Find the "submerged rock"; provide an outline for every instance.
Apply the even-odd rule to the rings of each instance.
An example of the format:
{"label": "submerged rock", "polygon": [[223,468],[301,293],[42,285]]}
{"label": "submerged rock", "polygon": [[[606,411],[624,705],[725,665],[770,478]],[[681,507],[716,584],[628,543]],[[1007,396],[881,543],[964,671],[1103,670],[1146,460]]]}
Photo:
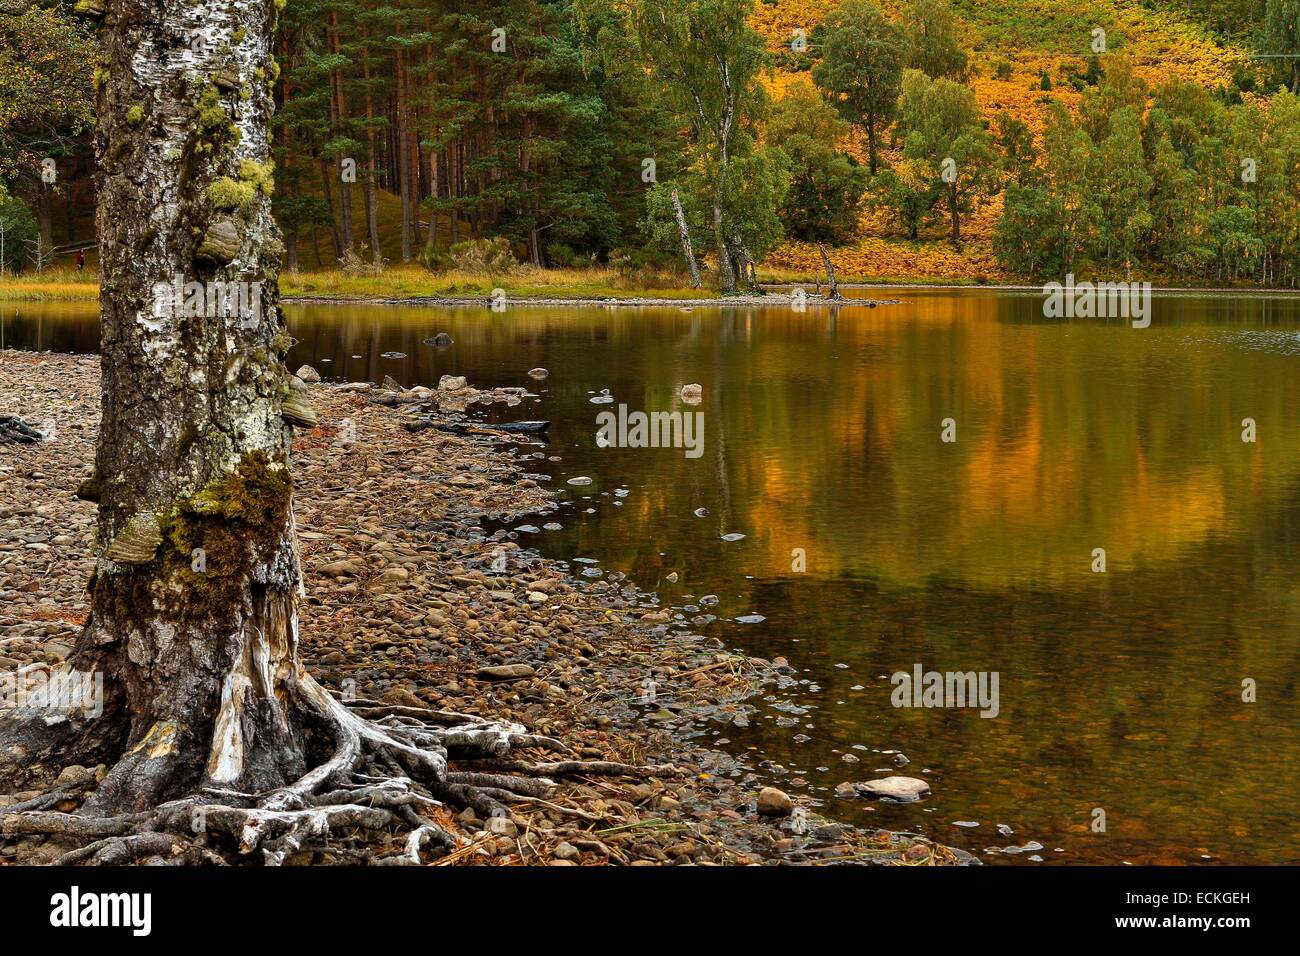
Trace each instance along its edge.
{"label": "submerged rock", "polygon": [[930,794],[930,786],[926,781],[916,778],[897,775],[870,781],[856,782],[853,787],[862,796],[873,799],[885,799],[900,802],[914,802]]}

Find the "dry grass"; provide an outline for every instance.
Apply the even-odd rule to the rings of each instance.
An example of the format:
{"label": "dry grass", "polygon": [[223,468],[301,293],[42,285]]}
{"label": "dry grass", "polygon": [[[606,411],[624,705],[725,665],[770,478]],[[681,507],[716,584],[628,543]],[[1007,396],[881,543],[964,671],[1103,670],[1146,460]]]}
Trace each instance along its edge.
{"label": "dry grass", "polygon": [[718,293],[708,289],[692,290],[676,273],[645,270],[626,272],[603,268],[578,269],[568,268],[545,269],[525,268],[508,275],[491,275],[452,270],[438,274],[414,264],[388,267],[383,273],[374,276],[346,274],[340,271],[281,273],[281,288],[284,295],[330,298],[399,298],[487,296],[498,287],[513,299],[546,298],[597,299],[632,295],[659,298],[714,298]]}
{"label": "dry grass", "polygon": [[[285,296],[348,299],[384,299],[486,297],[499,287],[512,299],[569,298],[592,299],[627,297],[708,299],[718,296],[712,289],[692,290],[677,273],[645,270],[629,273],[605,268],[575,269],[522,269],[510,275],[496,276],[456,271],[434,273],[416,264],[387,267],[380,275],[347,274],[340,270],[287,272],[281,274],[281,291]],[[0,300],[59,300],[96,299],[99,289],[97,274],[58,268],[39,273],[0,277]]]}
{"label": "dry grass", "polygon": [[98,275],[91,272],[80,272],[70,267],[56,267],[40,273],[27,273],[17,276],[0,273],[0,300],[65,300],[94,299],[98,297],[99,286]]}

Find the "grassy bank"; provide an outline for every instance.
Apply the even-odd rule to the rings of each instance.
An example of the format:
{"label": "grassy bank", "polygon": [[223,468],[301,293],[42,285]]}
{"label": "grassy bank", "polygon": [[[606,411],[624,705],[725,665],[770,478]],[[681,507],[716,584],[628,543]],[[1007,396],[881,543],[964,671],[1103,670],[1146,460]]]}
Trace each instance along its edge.
{"label": "grassy bank", "polygon": [[[623,273],[607,269],[532,269],[512,277],[494,277],[455,271],[435,274],[415,264],[391,267],[374,276],[344,273],[340,270],[281,273],[280,286],[285,298],[353,300],[459,299],[488,298],[494,289],[502,288],[510,299],[519,301],[536,300],[717,300],[722,298],[715,289],[690,289],[676,273]],[[70,269],[52,269],[40,274],[0,278],[0,301],[54,301],[95,300],[99,293],[98,275],[91,272],[79,273]],[[957,277],[860,275],[837,273],[837,281],[845,287],[904,288],[1041,288],[1033,281],[987,284]],[[825,291],[825,275],[807,270],[768,268],[757,271],[761,285],[797,285]],[[1185,286],[1155,281],[1156,291],[1271,293],[1296,291],[1255,286]]]}
{"label": "grassy bank", "polygon": [[512,299],[595,299],[629,297],[676,299],[715,299],[718,294],[710,289],[692,289],[677,274],[665,272],[624,273],[608,269],[529,269],[512,276],[492,276],[456,271],[434,273],[418,265],[389,266],[379,275],[346,274],[339,270],[291,273],[283,273],[280,280],[282,293],[287,296],[348,299],[353,298],[384,299],[486,297],[499,287]]}
{"label": "grassy bank", "polygon": [[97,298],[99,291],[99,276],[91,271],[78,272],[73,268],[59,267],[40,273],[25,274],[18,276],[0,275],[0,300],[38,300],[80,300]]}
{"label": "grassy bank", "polygon": [[[491,276],[454,271],[434,273],[418,265],[391,266],[378,275],[347,274],[339,270],[281,273],[280,286],[284,296],[329,299],[386,299],[486,297],[499,287],[512,299],[597,299],[631,297],[673,299],[716,299],[719,293],[710,289],[692,289],[673,273],[640,272],[632,274],[605,269],[531,269],[512,276]],[[99,289],[97,274],[59,268],[36,274],[0,277],[0,300],[26,301],[96,299]]]}

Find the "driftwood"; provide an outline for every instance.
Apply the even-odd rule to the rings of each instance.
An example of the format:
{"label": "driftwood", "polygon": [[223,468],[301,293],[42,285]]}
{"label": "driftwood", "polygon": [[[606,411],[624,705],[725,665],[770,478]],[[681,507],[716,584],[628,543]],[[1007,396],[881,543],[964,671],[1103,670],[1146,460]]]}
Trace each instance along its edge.
{"label": "driftwood", "polygon": [[0,415],[0,442],[21,443],[35,443],[44,439],[45,435],[18,416],[12,415]]}
{"label": "driftwood", "polygon": [[411,432],[419,432],[430,428],[443,432],[460,435],[485,435],[489,436],[516,433],[538,434],[546,432],[550,426],[550,421],[525,421],[486,425],[450,422],[440,422],[425,419],[406,423],[404,427]]}

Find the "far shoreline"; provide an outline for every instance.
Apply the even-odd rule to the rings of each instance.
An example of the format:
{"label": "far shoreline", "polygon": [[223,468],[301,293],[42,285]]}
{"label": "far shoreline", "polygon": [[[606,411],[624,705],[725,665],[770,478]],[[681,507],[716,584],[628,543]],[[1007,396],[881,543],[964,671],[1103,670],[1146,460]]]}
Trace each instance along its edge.
{"label": "far shoreline", "polygon": [[[506,293],[506,304],[546,307],[648,308],[667,307],[689,310],[696,308],[738,308],[790,306],[792,301],[780,292],[804,287],[808,294],[803,305],[817,308],[874,307],[901,304],[899,299],[856,297],[828,298],[820,293],[825,281],[809,280],[759,283],[760,294],[726,296],[710,292],[695,296],[658,296],[649,288],[629,294],[591,295],[539,295]],[[307,305],[398,305],[442,308],[491,307],[492,295],[368,295],[315,293],[281,294],[280,302]],[[0,279],[0,302],[46,303],[98,301],[98,283],[14,280]],[[923,292],[962,292],[979,291],[1005,293],[1043,294],[1042,285],[912,281],[898,282],[877,282],[857,280],[837,282],[840,291]],[[1151,292],[1163,296],[1298,297],[1300,290],[1275,287],[1244,288],[1167,286],[1152,285]]]}

